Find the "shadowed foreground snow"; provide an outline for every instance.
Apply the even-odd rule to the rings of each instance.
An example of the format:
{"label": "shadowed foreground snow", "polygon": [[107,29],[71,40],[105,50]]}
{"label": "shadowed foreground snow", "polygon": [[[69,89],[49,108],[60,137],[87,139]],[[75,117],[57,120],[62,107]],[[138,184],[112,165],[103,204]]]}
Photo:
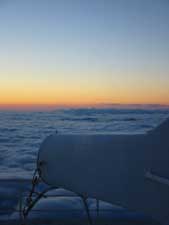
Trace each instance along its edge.
{"label": "shadowed foreground snow", "polygon": [[[30,213],[28,217],[27,224],[59,224],[87,224],[87,217],[85,209],[81,198],[74,193],[63,189],[55,189],[48,192],[47,197],[40,200]],[[30,187],[30,180],[9,180],[0,180],[0,187],[0,224],[20,224],[19,204],[19,200],[21,197],[22,192],[22,199],[27,195],[27,191]],[[150,224],[154,224],[151,219],[144,216],[143,214],[139,214],[134,212],[130,212],[119,206],[115,206],[111,204],[105,202],[99,201],[99,212],[97,209],[96,200],[89,198],[87,201],[90,210],[90,214],[94,221],[97,221],[97,224],[105,224],[106,220],[111,224],[145,224],[145,220]],[[47,186],[43,184],[39,186],[39,191],[47,187]]]}

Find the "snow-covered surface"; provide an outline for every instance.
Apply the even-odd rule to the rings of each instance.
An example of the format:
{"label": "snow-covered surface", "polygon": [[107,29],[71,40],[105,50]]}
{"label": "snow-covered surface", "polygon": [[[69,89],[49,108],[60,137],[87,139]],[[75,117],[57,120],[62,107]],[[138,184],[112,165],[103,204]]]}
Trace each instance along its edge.
{"label": "snow-covered surface", "polygon": [[[168,210],[169,208],[169,186],[160,181],[169,179],[169,118],[163,124],[148,134],[138,135],[62,135],[56,134],[48,136],[41,146],[38,157],[38,164],[41,171],[41,175],[44,181],[50,185],[62,187],[76,192],[82,195],[85,193],[89,196],[116,204],[124,206],[131,210],[135,210],[139,212],[143,212],[162,223],[169,222]],[[145,174],[150,171],[155,173],[156,180],[152,179],[147,180]]]}
{"label": "snow-covered surface", "polygon": [[[0,224],[5,224],[5,220],[8,224],[8,219],[11,220],[19,216],[18,212],[14,213],[14,210],[18,207],[18,203],[20,196],[29,186],[31,177],[36,166],[37,155],[40,145],[45,137],[57,131],[63,134],[71,133],[74,134],[123,134],[121,133],[132,134],[145,133],[158,125],[168,117],[169,113],[169,109],[161,110],[135,110],[127,109],[123,110],[119,109],[76,109],[78,110],[71,109],[69,110],[61,110],[53,112],[0,112],[0,180],[0,207],[1,211],[0,216],[1,221]],[[75,209],[82,210],[81,200],[76,197],[67,197],[50,197],[41,201],[37,204],[37,211],[32,211],[31,218],[38,218],[38,222],[43,216],[47,219],[52,218],[51,213],[46,210],[49,208],[55,210],[56,208],[57,213],[52,212],[53,216],[59,217],[61,216],[65,217],[64,213],[59,212],[58,208],[69,209],[65,212],[67,216],[71,214],[69,210]],[[137,218],[143,218],[143,214],[132,213],[107,203],[101,203],[99,215],[106,215],[106,217],[124,218],[132,218],[132,221]],[[90,208],[95,208],[95,200],[90,199]],[[38,211],[38,207],[45,210],[45,214]],[[86,215],[84,209],[82,213],[80,210],[79,216]],[[65,195],[68,191],[62,190]],[[29,179],[24,181],[23,179]]]}
{"label": "snow-covered surface", "polygon": [[[72,224],[72,220],[74,224],[82,223],[86,224],[88,219],[84,205],[82,199],[74,193],[70,191],[60,188],[49,191],[36,205],[29,214],[28,218],[26,220],[28,224],[33,222],[37,224],[57,224],[58,220],[62,224]],[[31,185],[31,181],[18,178],[13,180],[1,180],[0,183],[1,187],[0,192],[0,198],[4,200],[0,202],[1,215],[0,218],[0,224],[21,224],[19,207],[20,203],[19,202],[22,198],[22,202],[24,202],[24,198],[28,196],[28,191]],[[135,224],[133,223],[138,222],[143,225],[145,220],[151,224],[156,224],[149,218],[142,214],[129,211],[119,206],[108,203],[107,202],[99,201],[99,208],[95,199],[89,198],[88,197],[87,202],[90,211],[90,215],[93,220],[98,220],[103,224],[107,221],[111,222],[113,225],[113,221],[120,224],[125,222],[125,224]],[[42,183],[38,187],[37,191],[41,191],[48,187],[48,186]],[[47,223],[41,223],[45,221]]]}

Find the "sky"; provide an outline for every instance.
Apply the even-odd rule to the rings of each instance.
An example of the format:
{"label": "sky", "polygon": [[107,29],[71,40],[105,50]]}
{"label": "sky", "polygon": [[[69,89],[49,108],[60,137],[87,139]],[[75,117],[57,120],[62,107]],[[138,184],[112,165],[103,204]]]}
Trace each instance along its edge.
{"label": "sky", "polygon": [[169,104],[169,0],[66,0],[0,0],[0,108],[16,107],[59,106],[79,106],[101,104]]}

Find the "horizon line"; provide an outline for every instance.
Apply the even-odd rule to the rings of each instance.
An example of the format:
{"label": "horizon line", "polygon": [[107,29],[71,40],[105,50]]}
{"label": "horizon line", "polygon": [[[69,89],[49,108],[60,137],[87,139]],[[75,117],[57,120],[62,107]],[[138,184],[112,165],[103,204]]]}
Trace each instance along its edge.
{"label": "horizon line", "polygon": [[48,111],[60,109],[79,108],[118,108],[125,109],[129,108],[134,109],[138,108],[143,109],[143,108],[152,109],[162,109],[169,108],[169,104],[151,103],[109,103],[104,103],[86,104],[44,104],[38,104],[32,103],[34,104],[29,103],[27,104],[0,104],[0,111],[42,111]]}

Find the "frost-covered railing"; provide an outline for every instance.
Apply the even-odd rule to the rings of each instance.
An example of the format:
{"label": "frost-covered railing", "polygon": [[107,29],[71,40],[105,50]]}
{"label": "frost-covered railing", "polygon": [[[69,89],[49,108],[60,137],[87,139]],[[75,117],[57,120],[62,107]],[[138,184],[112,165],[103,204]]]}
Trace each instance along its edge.
{"label": "frost-covered railing", "polygon": [[[12,195],[8,193],[1,195],[0,196],[0,201],[6,200],[12,200],[14,197],[18,199],[17,204],[17,206],[11,207],[0,207],[0,215],[6,213],[6,214],[10,213],[18,213],[19,217],[18,216],[17,220],[19,219],[20,220],[20,224],[26,224],[28,219],[27,217],[30,211],[35,213],[42,213],[46,212],[51,213],[62,213],[63,215],[63,212],[67,213],[78,212],[82,212],[85,210],[81,209],[52,209],[48,210],[47,208],[43,209],[35,209],[33,208],[38,201],[39,200],[43,198],[51,197],[55,198],[60,197],[73,198],[78,197],[74,194],[68,195],[67,193],[66,195],[60,194],[44,194],[46,193],[50,190],[54,190],[56,188],[45,188],[44,191],[38,192],[38,190],[36,190],[28,189],[28,187],[33,182],[29,179],[16,179],[11,178],[13,179],[0,179],[0,184],[5,184],[5,183],[9,184],[13,183],[17,184],[17,190],[18,194]],[[96,212],[98,217],[99,215],[99,210],[100,212],[99,205],[99,201],[96,200],[96,209],[90,209],[90,212]],[[110,209],[102,209],[102,213],[103,211],[110,212],[114,210]],[[9,217],[4,220],[10,222],[11,222],[11,217],[7,216]],[[25,184],[24,187],[19,184]],[[1,219],[0,217],[0,221],[2,221]],[[40,179],[39,182],[40,184]],[[5,190],[5,185],[4,188]],[[31,192],[31,197],[30,195]],[[50,220],[50,215],[49,218]]]}

